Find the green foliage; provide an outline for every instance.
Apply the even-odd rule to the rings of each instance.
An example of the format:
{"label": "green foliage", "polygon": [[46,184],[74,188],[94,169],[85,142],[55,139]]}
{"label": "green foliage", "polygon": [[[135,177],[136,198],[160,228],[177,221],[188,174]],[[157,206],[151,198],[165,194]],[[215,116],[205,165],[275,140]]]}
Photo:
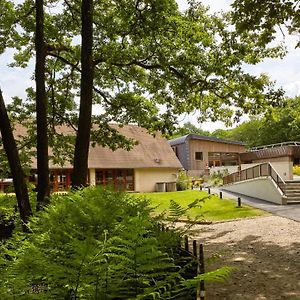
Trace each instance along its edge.
{"label": "green foliage", "polygon": [[260,118],[253,118],[239,125],[235,128],[227,130],[221,130],[215,131],[212,135],[233,140],[242,141],[246,143],[248,147],[258,146],[284,142],[289,141],[300,141],[300,120],[298,112],[300,108],[300,97],[296,97],[292,99],[285,99],[281,106],[268,109]]}
{"label": "green foliage", "polygon": [[[182,285],[185,281],[181,274],[181,269],[173,259],[181,237],[178,230],[163,231],[159,229],[158,223],[150,218],[149,200],[127,194],[113,192],[108,190],[104,191],[98,188],[89,188],[64,196],[53,196],[52,203],[30,220],[29,226],[31,233],[16,234],[13,238],[1,244],[0,261],[2,272],[0,279],[0,298],[11,299],[136,299],[181,299],[178,295],[182,295],[183,299],[188,299],[194,287]],[[194,206],[199,202],[195,201]]]}
{"label": "green foliage", "polygon": [[300,166],[299,165],[295,165],[294,167],[293,165],[293,174],[296,175],[300,176]]}
{"label": "green foliage", "polygon": [[[94,30],[93,55],[95,70],[93,103],[99,108],[92,121],[98,124],[101,132],[96,128],[92,135],[93,142],[108,146],[114,149],[121,147],[128,149],[134,145],[134,141],[129,141],[114,132],[108,123],[113,122],[121,124],[135,123],[148,129],[152,132],[158,129],[167,134],[177,122],[178,116],[199,110],[201,120],[223,120],[229,123],[240,118],[243,113],[259,113],[267,106],[278,105],[282,96],[282,91],[277,91],[265,75],[255,76],[242,72],[243,63],[256,63],[267,57],[280,55],[280,49],[267,49],[261,45],[255,33],[241,36],[235,31],[229,15],[209,15],[207,9],[196,1],[190,1],[188,10],[180,13],[176,1],[142,1],[123,0],[117,1],[94,1]],[[78,37],[81,27],[81,12],[80,2],[73,0],[66,3],[62,1],[45,1],[45,39],[47,48],[46,67],[46,87],[49,105],[48,112],[49,143],[53,150],[53,154],[50,158],[56,163],[61,164],[67,159],[72,160],[74,134],[77,127],[77,105],[76,98],[79,94],[81,73],[80,56],[81,47]],[[1,4],[0,52],[9,46],[16,50],[15,61],[12,65],[16,67],[26,67],[34,54],[34,6],[32,1],[19,2],[3,0]],[[30,157],[34,156],[35,132],[35,91],[31,88],[27,88],[27,99],[14,98],[9,110],[12,122],[24,125],[28,131],[28,137],[20,139],[19,143],[23,153]],[[69,132],[60,132],[58,125],[69,125]],[[160,105],[165,105],[166,113],[159,112]],[[201,133],[200,128],[190,128],[186,128]]]}
{"label": "green foliage", "polygon": [[192,279],[188,280],[183,283],[184,286],[190,287],[194,286],[195,288],[198,285],[200,280],[204,280],[208,282],[224,282],[228,277],[233,270],[235,268],[229,267],[223,267],[219,269],[214,271],[208,272],[204,274],[201,274]]}
{"label": "green foliage", "polygon": [[185,171],[180,171],[178,174],[176,185],[177,191],[183,191],[187,189],[188,189],[189,185],[189,178],[186,173]]}
{"label": "green foliage", "polygon": [[[249,0],[235,0],[232,6],[234,10],[233,17],[239,31],[246,34],[249,32],[256,32],[260,40],[261,44],[267,44],[274,40],[276,32],[276,26],[286,26],[290,34],[294,34],[295,32],[299,32],[300,25],[299,18],[300,7],[298,1],[264,0],[265,1]],[[296,46],[299,47],[300,43]]]}
{"label": "green foliage", "polygon": [[209,176],[208,181],[210,185],[215,186],[219,186],[223,185],[223,177],[227,175],[228,175],[228,171],[226,168],[225,170],[221,172],[222,171],[215,172]]}
{"label": "green foliage", "polygon": [[168,137],[170,139],[182,136],[189,134],[195,134],[207,136],[210,136],[210,132],[208,131],[203,130],[190,122],[188,122],[183,125],[184,126],[179,127],[174,131],[172,135]]}
{"label": "green foliage", "polygon": [[208,221],[220,221],[224,220],[258,216],[263,215],[263,211],[245,205],[240,209],[236,209],[236,201],[228,199],[221,199],[216,195],[212,195],[207,199],[208,193],[204,191],[194,190],[188,190],[184,191],[155,193],[145,193],[142,195],[151,200],[151,204],[154,209],[154,214],[157,215],[165,214],[168,218],[171,199],[185,209],[192,203],[198,199],[205,199],[205,201],[200,201],[198,205],[185,212],[187,213],[179,218],[182,220],[191,220],[199,218],[199,217]]}

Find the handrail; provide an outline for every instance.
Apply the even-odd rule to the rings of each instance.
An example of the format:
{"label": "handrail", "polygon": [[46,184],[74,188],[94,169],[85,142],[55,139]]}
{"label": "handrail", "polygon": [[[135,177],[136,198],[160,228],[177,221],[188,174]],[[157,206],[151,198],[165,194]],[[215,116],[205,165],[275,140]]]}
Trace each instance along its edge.
{"label": "handrail", "polygon": [[228,175],[223,178],[223,184],[229,184],[256,178],[268,176],[272,178],[281,191],[283,192],[283,186],[285,183],[284,181],[272,166],[270,163],[263,163],[258,165],[236,172]]}
{"label": "handrail", "polygon": [[254,147],[249,149],[249,152],[252,152],[260,150],[274,148],[274,147],[291,146],[300,146],[300,142],[298,141],[289,141],[287,142],[277,143],[273,144],[265,145]]}

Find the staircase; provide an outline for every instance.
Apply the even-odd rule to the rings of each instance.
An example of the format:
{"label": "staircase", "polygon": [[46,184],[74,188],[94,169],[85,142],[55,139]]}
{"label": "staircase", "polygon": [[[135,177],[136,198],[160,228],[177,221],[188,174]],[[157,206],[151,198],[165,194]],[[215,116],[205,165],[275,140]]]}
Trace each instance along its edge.
{"label": "staircase", "polygon": [[283,186],[283,192],[286,198],[286,203],[289,204],[300,204],[300,181],[298,180],[294,180],[292,181],[285,181],[285,183]]}

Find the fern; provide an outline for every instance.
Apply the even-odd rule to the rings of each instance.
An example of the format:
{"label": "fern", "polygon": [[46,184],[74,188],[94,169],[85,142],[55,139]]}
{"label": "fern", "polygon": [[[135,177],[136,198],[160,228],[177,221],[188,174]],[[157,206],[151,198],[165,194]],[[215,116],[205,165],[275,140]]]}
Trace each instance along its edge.
{"label": "fern", "polygon": [[216,270],[202,274],[199,275],[192,279],[187,280],[182,283],[183,285],[184,286],[190,288],[197,287],[200,281],[213,282],[223,282],[227,279],[234,268],[232,267],[223,267]]}

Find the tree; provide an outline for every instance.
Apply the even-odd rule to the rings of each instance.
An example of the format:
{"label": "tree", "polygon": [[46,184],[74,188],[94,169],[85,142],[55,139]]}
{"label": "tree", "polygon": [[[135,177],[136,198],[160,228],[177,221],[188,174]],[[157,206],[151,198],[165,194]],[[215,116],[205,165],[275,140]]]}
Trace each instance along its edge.
{"label": "tree", "polygon": [[189,134],[196,134],[201,135],[210,136],[210,132],[208,131],[202,130],[201,127],[198,127],[191,123],[192,122],[188,122],[183,124],[183,126],[176,129],[170,138],[174,138],[182,136]]}
{"label": "tree", "polygon": [[[110,121],[122,124],[135,123],[152,131],[159,130],[165,132],[176,123],[176,117],[184,112],[189,113],[199,109],[201,113],[200,119],[224,120],[228,122],[238,119],[243,113],[260,112],[267,106],[279,104],[283,91],[276,91],[266,76],[252,76],[242,71],[242,64],[247,63],[256,63],[266,57],[280,55],[279,49],[262,47],[256,34],[240,35],[230,28],[231,20],[227,17],[208,16],[206,8],[194,1],[190,2],[190,8],[184,13],[179,12],[176,1],[159,0],[143,1],[138,0],[102,1],[90,3],[95,5],[92,17],[94,34],[92,51],[93,68],[83,63],[83,53],[91,48],[89,43],[76,43],[84,23],[81,2],[73,0],[60,2],[62,10],[58,12],[45,14],[45,42],[47,46],[46,69],[47,92],[49,99],[49,143],[57,148],[61,135],[56,132],[56,125],[69,124],[77,135],[84,124],[81,140],[88,141],[91,124],[89,117],[84,121],[77,119],[76,95],[81,91],[83,82],[91,82],[92,72],[83,74],[85,68],[94,71],[92,103],[101,106],[101,112],[92,118],[93,123],[97,123],[99,127],[91,131],[92,140],[104,146],[108,146],[114,149],[121,147],[129,148],[135,143],[125,139],[114,129],[109,126]],[[15,44],[19,51],[16,57],[16,65],[23,66],[33,54],[32,47],[32,6],[30,1],[26,1],[17,8],[18,16],[26,14],[27,18],[19,18],[18,23],[24,30],[14,35]],[[76,185],[84,185],[86,178],[85,173],[89,143],[82,144],[78,142],[75,146],[75,157]],[[92,102],[83,100],[80,105],[90,114]],[[166,109],[164,113],[159,113],[159,105],[164,105]],[[34,95],[33,91],[29,90],[28,99],[32,100]],[[33,115],[32,108],[28,105],[28,115]],[[24,105],[24,101],[16,105],[15,110]],[[82,152],[77,149],[82,146]],[[237,107],[233,112],[232,107]]]}
{"label": "tree", "polygon": [[265,113],[259,116],[253,117],[248,121],[242,123],[234,128],[226,130],[217,130],[212,133],[213,136],[219,137],[232,140],[242,141],[246,143],[248,147],[252,147],[272,144],[293,141],[300,141],[300,120],[299,116],[300,104],[300,97],[290,98],[284,100],[281,106],[268,109]]}
{"label": "tree", "polygon": [[[271,0],[260,1],[258,0],[236,0],[232,6],[234,10],[233,13],[233,18],[237,26],[238,32],[247,32],[251,31],[256,33],[259,37],[261,43],[266,45],[272,41],[275,37],[276,29],[281,29],[282,26],[285,26],[290,34],[299,33],[300,25],[299,17],[300,9],[300,5],[299,1]],[[300,47],[300,42],[298,42],[297,47]]]}
{"label": "tree", "polygon": [[88,157],[90,141],[91,123],[92,114],[93,92],[94,67],[93,56],[93,17],[94,13],[93,8],[93,0],[82,0],[81,11],[81,18],[82,22],[81,35],[82,39],[81,48],[81,67],[82,65],[81,73],[80,96],[80,108],[78,124],[78,130],[76,140],[74,158],[72,180],[72,185],[74,188],[86,185],[88,166]]}
{"label": "tree", "polygon": [[35,4],[36,16],[35,42],[36,58],[35,76],[36,86],[36,105],[37,151],[37,171],[38,175],[37,198],[37,208],[39,209],[49,202],[49,165],[48,150],[47,115],[47,102],[45,86],[45,72],[46,50],[46,46],[44,40],[44,0],[36,0]]}
{"label": "tree", "polygon": [[4,100],[2,95],[2,91],[0,89],[0,129],[3,146],[5,150],[8,159],[11,172],[13,178],[14,188],[16,195],[19,210],[21,219],[23,222],[23,227],[26,231],[26,224],[28,220],[32,213],[29,198],[27,186],[24,174],[21,165],[20,161],[17,146],[13,134],[9,118],[6,111]]}

